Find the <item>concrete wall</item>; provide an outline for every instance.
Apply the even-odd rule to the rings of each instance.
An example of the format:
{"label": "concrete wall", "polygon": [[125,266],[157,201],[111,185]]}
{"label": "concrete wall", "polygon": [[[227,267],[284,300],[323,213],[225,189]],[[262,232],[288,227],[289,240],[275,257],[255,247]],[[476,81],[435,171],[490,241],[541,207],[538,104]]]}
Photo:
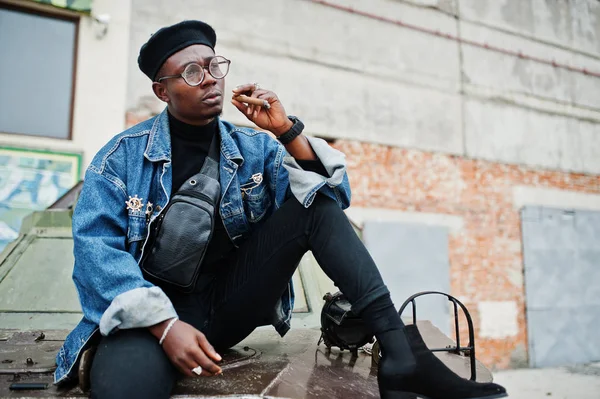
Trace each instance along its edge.
{"label": "concrete wall", "polygon": [[96,37],[101,28],[89,16],[81,16],[78,41],[75,92],[74,100],[72,140],[53,139],[0,133],[0,144],[56,151],[78,152],[84,154],[83,167],[87,166],[96,152],[113,136],[123,130],[125,121],[125,106],[129,55],[129,40],[131,2],[127,0],[95,0],[93,4],[93,14],[110,14],[111,20],[107,34],[101,38]]}
{"label": "concrete wall", "polygon": [[[140,47],[158,27],[188,18],[204,19],[214,26],[218,35],[218,52],[232,59],[232,69],[227,81],[229,86],[256,81],[277,92],[290,113],[302,116],[311,132],[318,135],[371,142],[556,170],[600,173],[600,110],[600,79],[476,47],[317,4],[308,0],[267,0],[250,2],[237,0],[172,1],[160,0],[134,0],[131,37],[127,107],[139,119],[162,110],[162,104],[152,98],[149,80],[137,69],[136,58]],[[373,0],[368,2],[353,0],[334,0],[338,4],[472,40],[600,72],[600,3],[592,0],[567,1],[507,0],[490,1],[470,0]],[[248,123],[232,106],[227,106],[223,115],[234,122]]]}
{"label": "concrete wall", "polygon": [[[469,157],[529,165],[542,168],[593,173],[600,173],[600,162],[596,154],[600,153],[600,78],[506,55],[463,44],[462,49],[465,99],[464,105],[465,121],[465,152]],[[541,58],[600,72],[600,4],[596,1],[553,1],[515,0],[491,1],[460,0],[461,36],[467,39],[486,42],[490,45],[512,49]]]}
{"label": "concrete wall", "polygon": [[[459,70],[456,43],[423,35],[405,35],[395,26],[334,10],[305,1],[275,0],[248,2],[235,0],[176,3],[158,0],[132,2],[137,17],[132,21],[131,54],[128,106],[135,110],[140,104],[140,99],[151,95],[149,81],[139,71],[134,62],[137,50],[153,31],[162,25],[176,22],[185,18],[200,18],[210,22],[218,33],[218,52],[232,59],[232,68],[227,80],[229,86],[256,81],[277,92],[289,112],[301,116],[307,123],[311,132],[324,136],[341,137],[407,146],[419,146],[433,150],[459,153],[462,148],[461,140],[460,97],[457,93]],[[386,1],[373,1],[374,8],[399,17],[404,15],[456,33],[456,24],[451,16]],[[223,116],[236,122],[247,123],[245,118],[229,105]],[[441,114],[432,114],[431,108],[443,110]],[[390,37],[396,45],[390,46]]]}

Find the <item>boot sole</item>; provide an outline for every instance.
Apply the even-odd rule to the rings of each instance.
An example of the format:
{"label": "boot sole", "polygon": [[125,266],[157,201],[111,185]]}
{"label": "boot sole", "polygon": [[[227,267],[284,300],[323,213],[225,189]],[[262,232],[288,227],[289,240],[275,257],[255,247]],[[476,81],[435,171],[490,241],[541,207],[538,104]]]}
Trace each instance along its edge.
{"label": "boot sole", "polygon": [[[415,394],[415,393],[395,391],[383,391],[380,399],[429,399],[431,398],[421,395]],[[489,396],[484,396],[468,398],[463,399],[497,399],[501,398],[508,397],[508,393],[500,393],[502,394],[497,394]]]}

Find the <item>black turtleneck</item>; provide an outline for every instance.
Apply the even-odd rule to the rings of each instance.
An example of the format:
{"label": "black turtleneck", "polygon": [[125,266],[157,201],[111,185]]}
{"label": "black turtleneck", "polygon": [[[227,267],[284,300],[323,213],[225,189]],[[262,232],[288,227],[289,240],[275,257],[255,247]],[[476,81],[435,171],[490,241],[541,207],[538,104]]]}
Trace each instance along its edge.
{"label": "black turtleneck", "polygon": [[[172,194],[176,192],[188,178],[199,172],[209,151],[211,142],[219,130],[217,117],[207,125],[201,126],[190,125],[180,121],[169,113],[169,119],[172,153]],[[221,262],[234,248],[224,227],[221,217],[216,214],[214,231],[202,265],[202,273],[211,273],[218,270]]]}
{"label": "black turtleneck", "polygon": [[217,118],[206,125],[200,126],[190,125],[180,121],[174,117],[169,112],[169,120],[171,137],[172,157],[172,193],[178,190],[185,181],[188,178],[199,172],[209,151],[210,145],[213,138],[217,131]]}

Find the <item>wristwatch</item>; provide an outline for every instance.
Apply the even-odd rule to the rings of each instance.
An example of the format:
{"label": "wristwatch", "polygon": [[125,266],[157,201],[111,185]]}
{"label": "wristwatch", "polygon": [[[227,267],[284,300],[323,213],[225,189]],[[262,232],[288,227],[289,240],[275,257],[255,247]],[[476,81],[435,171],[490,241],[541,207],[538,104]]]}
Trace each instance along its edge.
{"label": "wristwatch", "polygon": [[287,132],[282,135],[276,138],[284,145],[288,144],[298,136],[301,134],[304,128],[304,124],[295,116],[288,116],[288,119],[293,122],[293,126]]}

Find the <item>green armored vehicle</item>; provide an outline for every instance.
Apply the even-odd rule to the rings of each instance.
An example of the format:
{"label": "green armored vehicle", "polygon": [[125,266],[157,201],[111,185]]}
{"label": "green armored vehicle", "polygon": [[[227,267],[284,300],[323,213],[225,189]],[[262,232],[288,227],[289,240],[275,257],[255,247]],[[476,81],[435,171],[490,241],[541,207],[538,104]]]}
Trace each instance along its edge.
{"label": "green armored vehicle", "polygon": [[[52,384],[56,354],[68,332],[82,316],[76,291],[71,279],[73,260],[71,226],[71,209],[79,189],[79,184],[45,211],[34,212],[24,220],[18,238],[7,246],[0,256],[0,397],[20,398],[43,397],[85,397],[89,395],[86,371],[93,360],[93,351],[85,352],[79,366],[79,384],[66,387],[57,387]],[[178,384],[172,397],[199,398],[228,397],[245,398],[378,398],[376,371],[378,356],[377,346],[368,344],[357,350],[342,350],[332,345],[331,340],[321,341],[323,295],[336,290],[322,273],[312,257],[308,254],[303,260],[295,277],[298,294],[295,312],[294,327],[283,339],[270,327],[260,328],[238,346],[224,354],[223,375],[210,378],[184,378]],[[464,378],[475,378],[479,381],[492,381],[491,373],[474,359],[474,349],[470,343],[465,347],[458,345],[428,321],[420,321],[416,324],[429,347],[442,349],[436,353],[447,365]]]}

